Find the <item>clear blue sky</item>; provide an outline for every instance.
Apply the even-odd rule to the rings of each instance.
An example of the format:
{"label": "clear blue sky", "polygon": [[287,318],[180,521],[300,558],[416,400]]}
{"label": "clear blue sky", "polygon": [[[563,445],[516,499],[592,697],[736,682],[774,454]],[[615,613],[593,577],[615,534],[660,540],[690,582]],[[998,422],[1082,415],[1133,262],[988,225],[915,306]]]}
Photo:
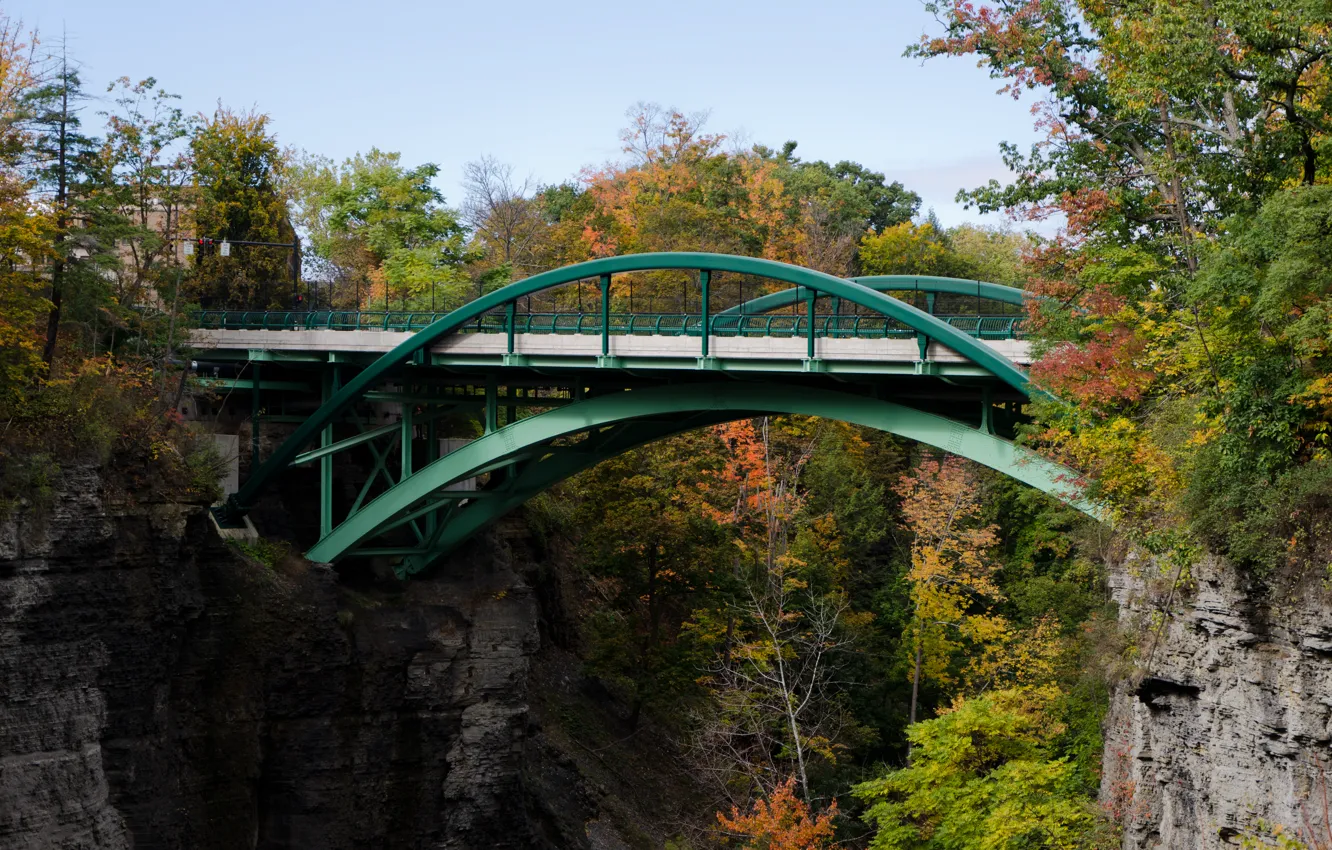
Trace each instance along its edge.
{"label": "clear blue sky", "polygon": [[794,138],[806,159],[855,159],[913,188],[947,225],[977,218],[952,202],[956,191],[1005,174],[996,148],[1003,139],[1025,145],[1035,138],[1027,105],[994,93],[999,85],[969,59],[937,59],[924,64],[900,57],[904,46],[939,28],[918,0],[830,0],[796,3],[785,0],[677,0],[671,3],[511,0],[466,3],[411,0],[292,2],[243,0],[206,5],[128,0],[11,0],[3,8],[51,42],[65,29],[89,90],[100,92],[112,78],[156,76],[191,112],[211,110],[215,102],[267,111],[282,143],[340,159],[371,146],[400,151],[409,165],[429,160],[441,166],[440,188],[457,204],[463,163],[489,153],[543,182],[559,182],[586,166],[616,158],[626,109],[639,100],[711,112],[708,129],[775,146]]}

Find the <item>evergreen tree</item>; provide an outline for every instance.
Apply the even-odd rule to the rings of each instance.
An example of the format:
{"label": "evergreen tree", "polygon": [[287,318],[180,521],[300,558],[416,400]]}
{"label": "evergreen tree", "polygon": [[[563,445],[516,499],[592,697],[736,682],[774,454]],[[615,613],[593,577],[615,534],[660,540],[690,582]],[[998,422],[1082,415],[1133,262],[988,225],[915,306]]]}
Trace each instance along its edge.
{"label": "evergreen tree", "polygon": [[45,370],[49,371],[54,360],[63,317],[71,312],[82,319],[107,300],[105,269],[117,262],[114,247],[116,233],[127,225],[115,204],[105,205],[109,176],[102,166],[99,141],[82,131],[81,106],[87,101],[77,69],[70,64],[62,44],[60,56],[53,63],[57,69],[45,83],[34,88],[26,97],[25,107],[34,138],[28,153],[29,167],[39,192],[49,199],[53,230],[49,273],[50,297],[42,355]]}

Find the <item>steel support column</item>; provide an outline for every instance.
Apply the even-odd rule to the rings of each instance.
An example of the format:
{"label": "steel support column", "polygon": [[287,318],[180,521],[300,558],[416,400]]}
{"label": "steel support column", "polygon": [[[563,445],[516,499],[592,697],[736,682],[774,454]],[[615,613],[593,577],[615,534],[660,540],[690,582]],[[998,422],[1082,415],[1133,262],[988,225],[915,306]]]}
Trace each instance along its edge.
{"label": "steel support column", "polygon": [[815,359],[816,346],[815,345],[815,317],[816,304],[818,293],[814,290],[809,288],[807,298],[807,314],[808,318],[807,341],[807,359],[811,360]]}
{"label": "steel support column", "polygon": [[415,411],[414,406],[411,402],[402,402],[401,409],[400,425],[401,429],[400,444],[400,480],[405,479],[411,475],[413,470],[412,455],[414,425],[413,420]]}
{"label": "steel support column", "polygon": [[701,348],[702,357],[707,358],[709,353],[710,314],[709,308],[711,271],[705,269],[699,271],[701,294],[701,335],[702,339]]}
{"label": "steel support column", "polygon": [[493,374],[487,376],[485,387],[484,412],[484,433],[489,434],[498,429],[498,390],[497,377]]}
{"label": "steel support column", "polygon": [[601,353],[604,357],[609,355],[609,335],[610,297],[611,275],[603,273],[600,277],[601,304],[600,309]]}
{"label": "steel support column", "polygon": [[[320,458],[319,472],[320,476],[320,537],[327,536],[333,529],[333,461],[332,452],[330,451]],[[324,369],[321,402],[325,403],[333,396],[335,380],[334,370]],[[321,432],[320,449],[329,450],[333,445],[333,423],[329,422]]]}
{"label": "steel support column", "polygon": [[261,365],[257,362],[252,362],[253,372],[253,385],[251,389],[251,453],[250,469],[252,476],[259,465],[260,444],[259,423],[261,404],[260,406],[261,380]]}

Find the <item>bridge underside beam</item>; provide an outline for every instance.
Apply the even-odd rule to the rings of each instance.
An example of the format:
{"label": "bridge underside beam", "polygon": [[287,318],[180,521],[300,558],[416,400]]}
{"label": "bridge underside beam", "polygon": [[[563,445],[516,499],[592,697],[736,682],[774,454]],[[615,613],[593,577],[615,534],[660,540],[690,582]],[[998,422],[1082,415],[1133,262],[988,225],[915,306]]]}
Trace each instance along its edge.
{"label": "bridge underside beam", "polygon": [[[490,470],[499,473],[481,498],[451,500],[429,538],[413,543],[399,569],[404,573],[419,571],[488,524],[560,480],[636,446],[696,427],[764,414],[809,415],[841,420],[893,433],[975,461],[1005,473],[1095,516],[1096,508],[1077,497],[1074,472],[1043,459],[984,430],[913,408],[858,393],[809,388],[798,389],[766,383],[700,383],[663,386],[607,393],[512,422],[403,477],[327,534],[307,554],[313,561],[335,561],[371,546],[373,551],[389,552],[371,541],[387,529],[404,525],[403,517],[439,500],[442,489]],[[585,439],[562,445],[555,442],[585,434]]]}

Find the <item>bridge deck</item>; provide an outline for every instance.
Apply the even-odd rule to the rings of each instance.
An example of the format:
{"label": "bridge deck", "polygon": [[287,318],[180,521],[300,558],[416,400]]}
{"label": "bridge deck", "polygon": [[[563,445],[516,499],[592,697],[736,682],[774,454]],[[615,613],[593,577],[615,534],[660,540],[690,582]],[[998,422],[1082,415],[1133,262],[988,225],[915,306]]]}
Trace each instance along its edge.
{"label": "bridge deck", "polygon": [[[506,334],[476,333],[448,336],[429,348],[431,366],[555,366],[567,368],[691,369],[807,371],[807,339],[787,337],[713,337],[707,361],[701,358],[700,339],[686,336],[624,335],[609,337],[609,360],[602,359],[601,336],[590,334],[514,334],[513,354],[509,354]],[[277,360],[316,359],[371,359],[389,351],[411,336],[408,332],[376,330],[193,330],[189,339],[194,349],[230,359]],[[919,371],[920,350],[916,339],[816,338],[814,342],[817,371],[897,374]],[[937,374],[965,376],[989,374],[961,355],[936,342],[931,342],[925,354]],[[1030,364],[1030,344],[1024,340],[981,340],[987,346],[1021,366]]]}

